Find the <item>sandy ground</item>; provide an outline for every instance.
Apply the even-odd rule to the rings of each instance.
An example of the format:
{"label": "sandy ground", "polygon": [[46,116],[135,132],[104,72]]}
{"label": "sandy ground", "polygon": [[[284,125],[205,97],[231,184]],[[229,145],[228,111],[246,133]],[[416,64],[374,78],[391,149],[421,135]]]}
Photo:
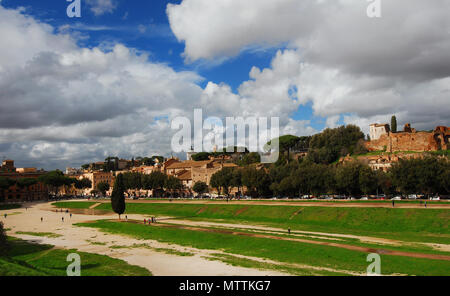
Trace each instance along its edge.
{"label": "sandy ground", "polygon": [[[31,204],[27,210],[23,208],[5,211],[1,211],[0,221],[4,222],[5,228],[10,229],[7,234],[42,244],[50,244],[60,248],[75,249],[80,251],[100,254],[121,259],[133,265],[137,265],[149,269],[154,275],[161,276],[243,276],[281,276],[287,274],[271,270],[262,270],[232,266],[218,261],[212,261],[205,258],[212,253],[211,251],[188,248],[161,243],[151,240],[139,240],[125,236],[106,234],[92,228],[76,227],[74,223],[103,219],[116,219],[117,215],[104,215],[98,216],[74,214],[71,219],[69,214],[52,212],[50,203]],[[147,248],[119,249],[113,249],[109,247],[114,245],[123,246],[131,246],[135,244],[141,245],[145,244],[152,248],[165,248],[174,249],[178,251],[191,252],[195,254],[194,256],[181,256],[168,254]],[[16,232],[48,232],[58,234],[62,237],[53,238],[16,234]],[[128,218],[140,220],[143,216],[137,215],[128,215]],[[5,212],[9,216],[5,219],[3,215]],[[43,216],[44,222],[40,221]],[[213,253],[220,253],[218,250]]]}

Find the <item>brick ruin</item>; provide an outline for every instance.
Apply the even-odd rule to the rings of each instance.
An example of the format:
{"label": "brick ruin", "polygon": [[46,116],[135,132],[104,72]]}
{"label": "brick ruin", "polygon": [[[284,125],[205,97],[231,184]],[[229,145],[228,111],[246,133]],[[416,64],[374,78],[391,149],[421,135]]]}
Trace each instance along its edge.
{"label": "brick ruin", "polygon": [[438,126],[434,131],[430,132],[421,131],[417,132],[408,122],[405,126],[403,131],[394,133],[390,131],[388,124],[372,124],[370,127],[370,139],[372,140],[366,142],[366,148],[370,151],[384,151],[388,152],[411,151],[420,152],[431,151],[448,150],[449,148],[450,128],[445,126]]}

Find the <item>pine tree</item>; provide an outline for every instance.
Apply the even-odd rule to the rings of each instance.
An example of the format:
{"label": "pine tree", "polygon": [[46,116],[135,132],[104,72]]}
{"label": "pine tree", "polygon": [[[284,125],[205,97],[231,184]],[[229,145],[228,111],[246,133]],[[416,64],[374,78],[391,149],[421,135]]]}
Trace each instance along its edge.
{"label": "pine tree", "polygon": [[111,202],[112,208],[119,216],[119,221],[120,219],[120,215],[124,213],[126,207],[125,202],[124,191],[125,193],[125,188],[122,174],[119,174],[116,178],[113,189],[111,197]]}
{"label": "pine tree", "polygon": [[391,131],[394,133],[398,132],[397,131],[397,120],[395,114],[393,117],[392,115],[391,122]]}

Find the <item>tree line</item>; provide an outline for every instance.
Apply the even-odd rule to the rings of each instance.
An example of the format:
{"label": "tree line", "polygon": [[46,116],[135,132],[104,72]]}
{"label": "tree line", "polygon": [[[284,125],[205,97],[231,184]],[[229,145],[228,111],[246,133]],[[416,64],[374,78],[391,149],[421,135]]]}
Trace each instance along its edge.
{"label": "tree line", "polygon": [[342,164],[328,164],[316,163],[307,159],[281,164],[275,164],[258,169],[254,166],[242,168],[225,168],[212,175],[210,182],[210,187],[216,189],[219,194],[229,195],[232,188],[237,188],[241,192],[241,187],[246,186],[245,194],[255,197],[264,197],[279,196],[298,197],[304,195],[320,196],[325,195],[337,195],[356,196],[382,194],[388,195],[395,194],[421,194],[428,195],[441,194],[448,195],[450,190],[450,161],[446,158],[431,156],[427,156],[419,159],[402,159],[398,162],[393,164],[392,168],[387,172],[380,170],[374,171],[366,164],[355,161]]}
{"label": "tree line", "polygon": [[74,185],[75,188],[81,190],[86,188],[90,188],[92,184],[90,180],[85,178],[80,180],[66,176],[60,170],[55,170],[42,175],[37,178],[19,178],[15,179],[6,177],[0,177],[0,199],[4,199],[4,191],[15,185],[21,189],[28,188],[38,183],[46,185],[50,192],[56,195],[59,193],[61,187],[65,186],[68,187]]}

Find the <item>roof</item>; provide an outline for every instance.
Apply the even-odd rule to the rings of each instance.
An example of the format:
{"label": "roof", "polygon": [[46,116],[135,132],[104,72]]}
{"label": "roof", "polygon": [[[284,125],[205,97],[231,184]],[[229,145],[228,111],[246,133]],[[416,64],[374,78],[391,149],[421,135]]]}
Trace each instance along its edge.
{"label": "roof", "polygon": [[189,171],[187,171],[177,177],[180,179],[181,180],[190,180],[192,179],[191,172]]}
{"label": "roof", "polygon": [[166,168],[169,169],[179,169],[186,168],[199,167],[207,165],[211,163],[212,162],[211,160],[203,161],[195,161],[189,160],[191,161],[186,161],[173,163],[168,165]]}
{"label": "roof", "polygon": [[214,167],[237,167],[239,166],[233,163],[225,163],[215,162],[214,165]]}

